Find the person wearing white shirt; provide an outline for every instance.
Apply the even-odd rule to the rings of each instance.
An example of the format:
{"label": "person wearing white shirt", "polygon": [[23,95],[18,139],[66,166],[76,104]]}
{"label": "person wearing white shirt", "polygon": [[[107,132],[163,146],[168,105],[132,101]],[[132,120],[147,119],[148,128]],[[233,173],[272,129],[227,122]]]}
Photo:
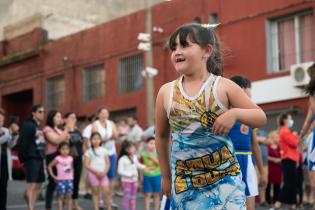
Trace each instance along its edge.
{"label": "person wearing white shirt", "polygon": [[143,129],[138,125],[136,117],[132,116],[127,118],[127,122],[130,127],[130,130],[127,137],[127,140],[135,144],[139,144],[139,143],[141,140],[143,133]]}

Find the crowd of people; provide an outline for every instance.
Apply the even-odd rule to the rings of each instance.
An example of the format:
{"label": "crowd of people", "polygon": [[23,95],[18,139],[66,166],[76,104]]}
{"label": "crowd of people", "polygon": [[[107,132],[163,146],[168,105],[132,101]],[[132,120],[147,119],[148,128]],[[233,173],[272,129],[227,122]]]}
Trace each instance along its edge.
{"label": "crowd of people", "polygon": [[[0,138],[2,151],[7,150],[15,145],[19,137],[19,158],[26,170],[26,179],[27,185],[25,197],[29,209],[34,210],[40,186],[44,181],[48,182],[45,194],[45,209],[52,209],[52,203],[56,194],[58,209],[63,209],[66,204],[68,210],[72,209],[81,210],[78,201],[80,180],[86,180],[87,186],[84,193],[92,193],[93,209],[98,210],[103,203],[106,210],[118,206],[112,202],[112,195],[115,186],[120,183],[124,198],[123,205],[125,209],[136,209],[136,195],[138,189],[139,176],[143,182],[143,190],[146,209],[150,210],[150,199],[152,194],[154,199],[154,209],[158,210],[161,191],[161,179],[155,147],[154,132],[143,132],[142,128],[138,125],[136,117],[132,116],[120,121],[116,124],[108,119],[109,115],[107,109],[100,108],[83,129],[79,129],[75,113],[71,112],[62,115],[60,111],[52,110],[47,113],[46,122],[44,124],[45,110],[42,105],[33,105],[31,117],[23,125],[20,131],[15,122],[10,123],[9,129],[1,127],[2,134]],[[1,209],[6,209],[6,195],[8,175],[7,153],[3,153],[1,157]],[[5,112],[1,108],[0,117],[0,124],[4,125]],[[142,169],[142,173],[138,174],[138,169]],[[116,148],[120,148],[118,153]]]}
{"label": "crowd of people", "polygon": [[[6,202],[7,181],[10,174],[10,149],[19,138],[19,158],[26,170],[26,202],[29,210],[34,210],[39,188],[44,181],[48,180],[45,197],[45,209],[50,210],[56,194],[59,210],[66,206],[68,210],[81,210],[78,200],[80,180],[86,180],[85,193],[91,192],[94,210],[98,210],[102,204],[106,210],[117,207],[112,198],[115,191],[122,191],[124,210],[135,210],[139,185],[144,195],[145,209],[149,210],[152,196],[154,203],[154,210],[163,209],[183,210],[198,209],[255,209],[255,204],[272,205],[272,209],[278,209],[284,204],[288,204],[291,209],[303,208],[304,189],[309,189],[308,201],[312,204],[315,193],[315,162],[314,141],[311,135],[314,128],[315,104],[314,94],[315,88],[315,63],[309,70],[311,80],[306,89],[310,99],[310,108],[301,132],[292,131],[294,120],[290,113],[283,113],[278,116],[278,128],[268,134],[258,128],[266,124],[266,115],[251,99],[251,83],[246,77],[236,76],[229,79],[222,77],[223,66],[219,39],[215,32],[215,26],[194,23],[181,26],[170,37],[171,60],[177,72],[181,75],[178,79],[162,86],[157,96],[155,115],[155,127],[149,127],[145,133],[138,124],[135,115],[116,123],[110,120],[108,110],[103,107],[97,110],[86,125],[78,127],[77,118],[74,112],[63,114],[56,110],[50,110],[45,117],[45,108],[41,105],[33,105],[30,118],[26,120],[20,130],[17,122],[13,120],[7,128],[3,128],[5,112],[1,108],[0,115],[1,173],[0,180],[0,208],[5,210]],[[309,170],[310,180],[308,188],[302,185],[307,176],[305,172],[305,162]],[[308,138],[310,143],[304,143]]]}

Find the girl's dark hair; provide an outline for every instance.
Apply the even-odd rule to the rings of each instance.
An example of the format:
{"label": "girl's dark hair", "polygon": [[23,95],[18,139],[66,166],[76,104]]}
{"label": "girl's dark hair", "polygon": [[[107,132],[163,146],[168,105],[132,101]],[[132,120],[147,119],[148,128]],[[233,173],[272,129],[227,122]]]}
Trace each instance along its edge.
{"label": "girl's dark hair", "polygon": [[310,82],[309,82],[307,86],[306,84],[305,91],[306,93],[311,96],[314,96],[315,92],[315,62],[313,65],[308,68],[308,70],[307,70],[310,77]]}
{"label": "girl's dark hair", "polygon": [[49,111],[49,112],[47,116],[46,125],[52,128],[53,128],[55,127],[54,122],[54,118],[59,112],[60,114],[60,112],[56,110],[53,110]]}
{"label": "girl's dark hair", "polygon": [[215,31],[215,29],[207,26],[203,26],[202,24],[194,23],[189,23],[191,24],[186,24],[178,28],[171,36],[169,40],[169,47],[173,52],[176,48],[176,37],[179,36],[179,44],[183,47],[188,46],[187,38],[190,38],[190,41],[199,45],[200,47],[205,49],[208,45],[212,45],[212,52],[211,56],[207,59],[207,70],[211,73],[219,76],[223,76],[223,59],[221,53],[220,41]]}
{"label": "girl's dark hair", "polygon": [[244,89],[249,88],[251,88],[251,84],[250,80],[249,80],[246,78],[242,76],[236,75],[238,76],[234,76],[229,79],[231,80],[239,86]]}
{"label": "girl's dark hair", "polygon": [[60,151],[62,147],[67,146],[69,149],[70,146],[68,142],[62,141],[64,142],[61,142],[58,146],[58,151]]}
{"label": "girl's dark hair", "polygon": [[313,63],[307,70],[308,73],[311,79],[311,80],[315,79],[315,63]]}
{"label": "girl's dark hair", "polygon": [[313,80],[309,80],[311,81],[306,85],[305,90],[306,94],[311,95],[309,96],[314,96],[315,92],[315,79],[311,79]]}
{"label": "girl's dark hair", "polygon": [[[99,136],[100,139],[102,139],[101,134],[98,132],[92,132],[90,139],[90,141],[91,141],[93,140],[91,139],[95,136]],[[97,155],[95,151],[93,143],[92,145],[92,141],[91,143],[91,148],[93,152],[95,155],[96,157]],[[100,145],[98,146],[101,146],[101,142]]]}
{"label": "girl's dark hair", "polygon": [[64,118],[67,118],[71,115],[76,113],[73,112],[66,112],[68,113],[64,114]]}
{"label": "girl's dark hair", "polygon": [[95,121],[96,119],[96,115],[94,113],[88,117],[87,120],[91,123]]}
{"label": "girl's dark hair", "polygon": [[285,122],[284,122],[288,117],[290,114],[288,113],[281,113],[278,117],[277,119],[279,127],[280,126],[284,126]]}
{"label": "girl's dark hair", "polygon": [[122,156],[126,155],[130,160],[132,164],[133,162],[132,158],[130,158],[130,156],[127,150],[132,146],[134,146],[134,144],[127,140],[125,140],[122,144],[121,146],[120,153],[118,157],[119,160]]}
{"label": "girl's dark hair", "polygon": [[150,136],[145,139],[145,143],[149,143],[150,141],[155,140],[155,137],[154,136]]}

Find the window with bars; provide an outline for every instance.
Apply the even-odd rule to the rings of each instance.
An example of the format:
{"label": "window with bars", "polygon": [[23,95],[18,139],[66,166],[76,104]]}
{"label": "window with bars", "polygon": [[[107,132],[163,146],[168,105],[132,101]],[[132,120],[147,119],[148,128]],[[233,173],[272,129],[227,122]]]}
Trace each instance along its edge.
{"label": "window with bars", "polygon": [[64,92],[65,88],[64,83],[64,76],[59,76],[55,77],[47,79],[46,84],[46,106],[48,109],[60,107],[64,102]]}
{"label": "window with bars", "polygon": [[291,65],[310,61],[315,60],[315,43],[313,38],[315,34],[314,33],[314,18],[312,12],[306,11],[271,20],[267,22],[267,35],[268,53],[267,58],[268,68],[270,73],[279,72],[286,70],[289,70]]}
{"label": "window with bars", "polygon": [[83,99],[86,101],[97,99],[104,97],[105,89],[105,73],[104,66],[105,65],[101,64],[85,68],[83,71]]}
{"label": "window with bars", "polygon": [[143,59],[143,54],[137,54],[139,55],[135,55],[120,59],[119,64],[119,92],[122,93],[126,93],[134,91],[143,88],[144,84],[144,81],[142,76],[141,73],[144,68]]}

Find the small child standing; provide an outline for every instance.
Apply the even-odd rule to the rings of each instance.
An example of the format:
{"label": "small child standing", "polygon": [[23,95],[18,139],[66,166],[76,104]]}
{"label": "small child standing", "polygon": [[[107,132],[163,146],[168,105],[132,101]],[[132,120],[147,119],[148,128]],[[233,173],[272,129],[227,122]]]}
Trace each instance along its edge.
{"label": "small child standing", "polygon": [[[73,160],[72,156],[69,155],[70,147],[69,149],[69,144],[66,142],[62,142],[59,144],[59,148],[58,150],[60,154],[60,155],[56,156],[54,160],[48,165],[48,169],[50,174],[57,182],[58,210],[63,210],[64,202],[65,198],[67,203],[67,208],[68,210],[72,210],[72,204],[73,182]],[[54,174],[53,169],[55,165],[57,169],[57,176]]]}
{"label": "small child standing", "polygon": [[93,205],[95,210],[99,210],[99,197],[100,193],[102,193],[108,210],[111,210],[111,202],[109,185],[109,181],[107,175],[110,165],[108,154],[105,148],[101,147],[102,139],[100,133],[94,131],[91,135],[91,148],[85,152],[84,157],[84,165],[88,172],[88,178],[90,185],[92,189],[92,195]]}
{"label": "small child standing", "polygon": [[118,173],[121,177],[122,184],[124,196],[123,203],[123,209],[126,210],[135,210],[136,208],[136,198],[138,179],[138,169],[144,169],[145,167],[144,165],[139,163],[135,155],[136,148],[135,145],[130,142],[126,140],[122,143],[121,147],[121,151],[119,156],[118,167]]}
{"label": "small child standing", "polygon": [[161,176],[157,154],[155,144],[155,137],[151,136],[153,137],[148,137],[145,142],[146,142],[146,151],[141,152],[140,162],[144,164],[147,169],[145,173],[144,171],[143,191],[145,194],[145,208],[146,210],[150,210],[150,200],[152,193],[154,197],[154,210],[158,210],[159,208],[161,188]]}

